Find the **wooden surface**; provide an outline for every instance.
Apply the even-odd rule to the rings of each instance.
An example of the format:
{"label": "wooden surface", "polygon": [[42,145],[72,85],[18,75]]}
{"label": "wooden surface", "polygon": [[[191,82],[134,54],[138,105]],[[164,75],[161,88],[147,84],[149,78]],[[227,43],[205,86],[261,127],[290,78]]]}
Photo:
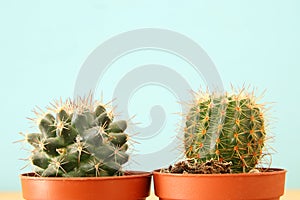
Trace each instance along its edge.
{"label": "wooden surface", "polygon": [[[283,200],[300,200],[300,190],[288,190],[284,193],[286,194],[280,199]],[[23,199],[21,195],[21,193],[6,193],[2,192],[1,194],[0,192],[0,199],[3,200],[21,200]],[[158,198],[153,194],[146,200],[158,200]]]}

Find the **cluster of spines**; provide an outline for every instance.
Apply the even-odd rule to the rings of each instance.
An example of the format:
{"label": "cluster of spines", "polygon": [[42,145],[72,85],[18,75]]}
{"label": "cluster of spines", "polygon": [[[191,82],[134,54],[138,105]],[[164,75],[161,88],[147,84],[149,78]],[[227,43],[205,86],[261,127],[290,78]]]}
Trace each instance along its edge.
{"label": "cluster of spines", "polygon": [[204,162],[212,158],[217,160],[231,162],[234,164],[230,167],[234,173],[247,172],[254,168],[260,160],[263,154],[263,149],[265,144],[266,136],[264,118],[263,114],[264,106],[257,103],[253,93],[248,93],[244,90],[242,90],[236,94],[228,95],[227,93],[220,95],[204,93],[197,98],[186,117],[186,126],[184,130],[185,144],[185,154],[187,158],[194,158],[200,162]]}
{"label": "cluster of spines", "polygon": [[128,161],[127,146],[128,135],[124,132],[127,127],[127,122],[123,120],[113,122],[113,116],[112,112],[108,112],[105,105],[94,102],[89,99],[81,99],[75,102],[68,100],[66,102],[56,103],[48,112],[41,114],[37,113],[38,117],[35,121],[37,122],[40,132],[26,134],[26,141],[34,147],[30,159],[31,163],[35,166],[35,172],[42,176],[60,176],[71,177],[94,176],[107,176],[122,175],[122,165]]}

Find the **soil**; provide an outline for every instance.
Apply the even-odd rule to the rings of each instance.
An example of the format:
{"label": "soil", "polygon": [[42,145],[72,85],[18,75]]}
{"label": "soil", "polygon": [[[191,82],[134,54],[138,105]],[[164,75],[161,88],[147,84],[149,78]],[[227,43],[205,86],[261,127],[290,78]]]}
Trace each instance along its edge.
{"label": "soil", "polygon": [[162,169],[161,172],[168,173],[187,174],[185,173],[192,174],[222,174],[231,173],[231,169],[230,168],[232,164],[231,162],[222,162],[214,160],[210,160],[205,162],[206,163],[197,163],[192,161],[194,160],[184,160],[186,161],[181,161],[166,169]]}

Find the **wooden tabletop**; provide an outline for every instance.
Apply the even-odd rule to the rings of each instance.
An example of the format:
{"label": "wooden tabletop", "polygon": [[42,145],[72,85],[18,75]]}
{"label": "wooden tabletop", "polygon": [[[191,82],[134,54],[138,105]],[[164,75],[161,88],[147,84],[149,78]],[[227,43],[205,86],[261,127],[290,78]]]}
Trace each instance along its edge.
{"label": "wooden tabletop", "polygon": [[[283,200],[300,200],[300,190],[288,190],[284,193],[286,194],[280,199]],[[0,195],[0,199],[7,200],[21,200],[23,199],[20,192],[10,193],[1,192]],[[147,200],[158,200],[158,198],[152,193],[150,197],[147,198]]]}

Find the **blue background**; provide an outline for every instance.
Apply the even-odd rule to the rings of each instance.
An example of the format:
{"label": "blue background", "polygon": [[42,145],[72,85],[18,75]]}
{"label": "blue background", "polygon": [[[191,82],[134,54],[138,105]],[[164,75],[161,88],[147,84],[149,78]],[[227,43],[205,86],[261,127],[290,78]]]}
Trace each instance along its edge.
{"label": "blue background", "polygon": [[[12,0],[0,2],[0,82],[1,94],[0,103],[1,107],[0,146],[1,153],[0,170],[0,191],[8,191],[21,190],[18,177],[25,162],[17,160],[28,156],[19,146],[11,142],[20,139],[18,132],[30,130],[30,125],[25,118],[33,116],[30,110],[36,105],[43,107],[55,98],[72,96],[77,75],[83,62],[96,47],[109,38],[120,33],[134,29],[150,27],[168,29],[184,34],[198,43],[207,53],[215,63],[227,89],[231,84],[238,85],[249,83],[267,91],[264,101],[275,102],[271,113],[274,118],[271,132],[275,137],[272,147],[278,152],[273,155],[272,166],[286,168],[288,172],[287,179],[287,188],[300,188],[299,129],[300,67],[299,53],[300,49],[299,1],[294,0],[276,1],[267,0],[263,1],[187,1],[140,1],[136,0],[126,1],[109,0],[105,1],[53,1],[49,3],[45,1],[20,1]],[[119,65],[145,59],[151,63],[151,55],[157,63],[167,61],[180,71],[181,63],[174,58],[165,57],[153,52],[145,52],[129,59],[120,61]],[[138,114],[138,119],[144,123],[148,123],[148,109],[143,108],[143,91],[136,94],[135,102],[141,102],[129,106],[130,112]],[[148,95],[157,91],[163,95],[160,88],[149,88]],[[171,98],[168,102],[177,101],[171,95],[166,94],[165,99]],[[113,90],[112,86],[105,84],[105,90]],[[195,82],[192,88],[197,89],[200,85]],[[152,151],[146,147],[145,151]],[[118,62],[115,66],[117,71]]]}

